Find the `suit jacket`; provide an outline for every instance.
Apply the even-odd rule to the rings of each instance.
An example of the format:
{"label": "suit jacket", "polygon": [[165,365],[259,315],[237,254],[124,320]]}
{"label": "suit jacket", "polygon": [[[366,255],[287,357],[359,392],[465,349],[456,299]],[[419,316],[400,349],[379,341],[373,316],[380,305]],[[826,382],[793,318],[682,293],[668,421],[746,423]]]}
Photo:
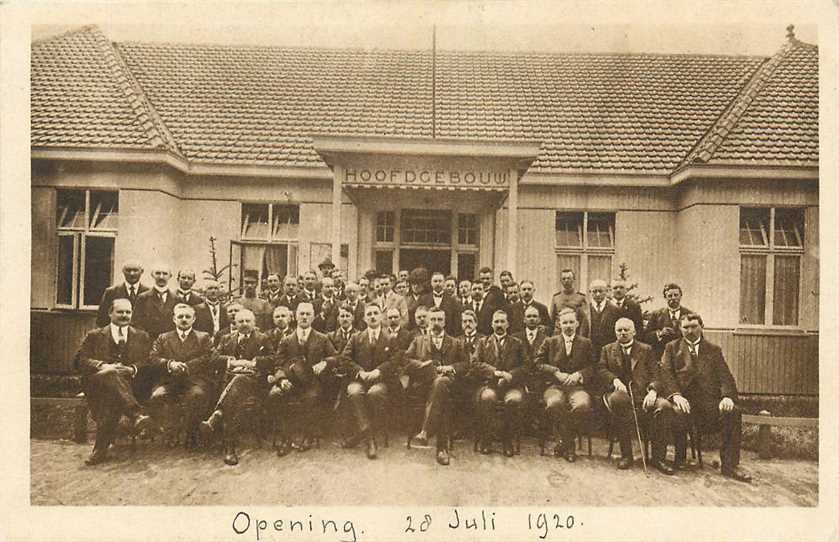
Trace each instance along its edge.
{"label": "suit jacket", "polygon": [[152,339],[165,332],[175,329],[175,325],[173,319],[173,313],[174,307],[178,302],[176,297],[173,291],[169,290],[166,299],[166,303],[160,303],[156,290],[152,288],[145,292],[137,296],[137,300],[134,315],[132,321],[133,325],[146,331]]}
{"label": "suit jacket", "polygon": [[[448,294],[444,293],[441,300],[440,306],[445,314],[445,332],[453,337],[459,334],[461,325],[460,320],[461,309],[458,302]],[[429,292],[420,297],[419,304],[428,307],[435,307],[433,293]]]}
{"label": "suit jacket", "polygon": [[636,302],[625,297],[622,305],[615,304],[619,311],[619,317],[626,317],[633,321],[637,333],[639,337],[643,335],[644,332],[642,311],[640,305]]}
{"label": "suit jacket", "polygon": [[275,308],[278,306],[286,306],[291,310],[292,314],[296,314],[296,309],[299,302],[296,297],[290,297],[286,294],[283,294],[275,304],[272,301],[271,305]]}
{"label": "suit jacket", "polygon": [[523,384],[527,373],[530,368],[531,361],[527,354],[527,349],[521,341],[513,336],[507,335],[503,346],[499,349],[495,348],[496,339],[492,334],[479,341],[472,357],[472,368],[470,372],[480,379],[486,382],[492,382],[496,381],[494,374],[495,370],[510,372],[513,377],[512,385]]}
{"label": "suit jacket", "polygon": [[[449,335],[444,333],[439,352],[434,345],[431,335],[418,336],[414,338],[405,354],[405,370],[412,381],[425,382],[432,382],[436,375],[436,367],[443,365],[452,365],[456,373],[456,377],[465,376],[469,369],[469,358],[461,342]],[[429,360],[434,361],[429,365],[422,368],[422,364]]]}
{"label": "suit jacket", "polygon": [[573,339],[570,357],[566,352],[564,335],[559,333],[545,339],[538,350],[534,361],[535,369],[550,379],[554,383],[554,374],[557,370],[570,374],[576,372],[580,372],[584,380],[583,385],[588,388],[593,387],[594,368],[593,357],[591,352],[592,344],[590,340],[581,336],[577,333]]}
{"label": "suit jacket", "polygon": [[281,304],[280,302],[284,295],[283,290],[279,289],[275,294],[269,290],[265,290],[260,293],[260,297],[268,302],[275,308]]}
{"label": "suit jacket", "polygon": [[234,299],[234,302],[241,304],[243,308],[250,310],[254,313],[257,327],[264,333],[273,328],[273,321],[272,317],[273,309],[272,305],[267,301],[258,297],[250,298],[244,296]]}
{"label": "suit jacket", "polygon": [[102,364],[122,363],[123,365],[136,367],[138,370],[149,366],[149,352],[152,345],[149,335],[143,330],[128,326],[125,346],[121,348],[115,343],[111,334],[110,325],[88,331],[74,357],[74,367],[85,377],[97,372]]}
{"label": "suit jacket", "polygon": [[195,292],[191,290],[187,298],[182,297],[176,289],[175,294],[178,303],[182,303],[187,304],[194,307],[203,303],[204,302],[204,298]]}
{"label": "suit jacket", "polygon": [[363,330],[367,328],[367,324],[364,320],[364,309],[365,303],[359,298],[356,302],[354,309],[352,306],[354,316],[353,321],[353,327],[359,331]]}
{"label": "suit jacket", "polygon": [[548,335],[545,326],[541,325],[537,327],[535,338],[532,344],[528,341],[527,334],[527,330],[522,330],[512,335],[522,341],[527,351],[529,359],[534,360],[539,348]]}
{"label": "suit jacket", "polygon": [[408,329],[412,329],[416,328],[416,324],[415,315],[416,309],[421,305],[421,301],[424,293],[419,296],[415,298],[412,291],[411,293],[410,290],[404,298],[405,299],[408,312]]}
{"label": "suit jacket", "polygon": [[[123,283],[106,288],[99,305],[96,322],[97,327],[103,327],[109,325],[110,321],[109,314],[111,303],[116,299],[125,298],[132,301],[132,307],[136,312],[136,295],[134,300],[131,300],[125,283]],[[148,286],[138,283],[136,290],[137,295],[149,290]]]}
{"label": "suit jacket", "polygon": [[354,327],[351,328],[349,338],[345,339],[342,330],[339,328],[326,334],[335,349],[338,353],[342,353],[347,343],[352,336],[358,332]]}
{"label": "suit jacket", "polygon": [[724,358],[721,348],[717,345],[709,342],[703,337],[699,344],[699,352],[696,360],[692,359],[687,341],[683,338],[672,341],[666,345],[660,366],[660,381],[667,397],[675,393],[680,393],[690,400],[697,400],[718,403],[723,397],[728,397],[735,401],[739,398],[735,380]]}
{"label": "suit jacket", "polygon": [[558,315],[562,308],[569,307],[576,310],[579,324],[578,334],[588,338],[590,331],[588,303],[585,293],[577,292],[570,294],[566,294],[562,291],[554,293],[551,301],[550,310],[550,317],[554,328],[552,334],[560,334]]}
{"label": "suit jacket", "polygon": [[659,364],[653,353],[652,347],[635,339],[630,350],[629,360],[630,372],[628,373],[624,370],[623,347],[616,341],[603,347],[596,368],[597,375],[601,391],[608,392],[614,389],[613,382],[615,378],[620,379],[625,385],[632,384],[632,391],[636,402],[640,402],[650,389],[660,392],[662,387],[659,381]]}
{"label": "suit jacket", "polygon": [[222,337],[213,352],[213,359],[212,364],[216,370],[225,370],[228,359],[243,359],[257,362],[256,371],[266,375],[272,371],[274,366],[273,348],[268,336],[258,330],[254,330],[240,346],[239,341],[240,332],[235,331]]}
{"label": "suit jacket", "polygon": [[[180,340],[177,330],[167,332],[160,335],[154,342],[149,356],[151,363],[166,368],[169,361],[185,362],[189,369],[189,377],[200,378],[209,380],[212,376],[210,363],[212,352],[212,337],[207,333],[193,329],[184,342]],[[167,381],[173,379],[173,375],[168,375]]]}
{"label": "suit jacket", "polygon": [[461,342],[466,353],[471,360],[473,357],[473,355],[476,350],[479,343],[482,338],[487,336],[479,332],[476,332],[471,344],[469,343],[468,339],[465,334],[462,334],[457,337],[457,340]]}
{"label": "suit jacket", "polygon": [[335,330],[337,326],[338,309],[341,302],[334,296],[328,301],[323,298],[323,296],[319,296],[313,304],[315,316],[312,327],[322,333],[326,333]]}
{"label": "suit jacket", "polygon": [[525,326],[524,321],[525,310],[531,305],[537,309],[540,317],[540,325],[544,327],[546,333],[550,334],[551,326],[550,316],[546,306],[534,300],[526,306],[522,300],[509,305],[508,313],[510,318],[510,325],[509,329],[511,333],[516,333],[523,330]]}
{"label": "suit jacket", "polygon": [[488,304],[486,296],[481,304],[480,310],[477,309],[477,305],[474,300],[467,306],[463,309],[471,309],[476,313],[477,319],[477,331],[484,335],[489,335],[493,333],[492,326],[492,317],[495,311],[498,310],[496,305],[492,304],[492,298]]}
{"label": "suit jacket", "polygon": [[360,370],[368,371],[379,369],[382,374],[382,380],[391,380],[397,377],[400,368],[398,351],[394,340],[388,337],[382,328],[378,336],[378,340],[373,344],[369,339],[369,332],[365,330],[357,333],[347,342],[341,354],[341,360],[348,373],[354,378]]}
{"label": "suit jacket", "polygon": [[[667,343],[677,338],[682,338],[681,329],[678,320],[671,320],[668,307],[664,307],[651,313],[649,320],[643,334],[642,340],[653,347],[654,351],[659,358],[662,354]],[[674,337],[659,339],[655,333],[665,327],[671,327],[676,332]],[[680,316],[684,314],[693,313],[693,311],[685,306],[680,306]]]}
{"label": "suit jacket", "polygon": [[[213,337],[217,331],[214,328],[212,316],[209,306],[206,301],[194,307],[196,312],[196,320],[194,326],[195,329],[208,333]],[[220,303],[218,304],[219,316],[219,331],[229,328],[230,323],[224,306]]]}
{"label": "suit jacket", "polygon": [[275,352],[276,366],[276,371],[275,375],[281,378],[287,378],[295,384],[307,385],[313,382],[315,378],[312,367],[322,361],[326,361],[327,365],[324,371],[331,372],[337,364],[337,352],[332,343],[326,335],[312,328],[305,343],[301,343],[296,330],[288,335],[284,336]]}
{"label": "suit jacket", "polygon": [[616,341],[615,324],[620,316],[620,310],[609,301],[605,301],[603,310],[599,314],[593,305],[589,304],[590,326],[590,333],[589,337],[592,343],[592,354],[596,363],[599,359],[600,351],[604,346]]}

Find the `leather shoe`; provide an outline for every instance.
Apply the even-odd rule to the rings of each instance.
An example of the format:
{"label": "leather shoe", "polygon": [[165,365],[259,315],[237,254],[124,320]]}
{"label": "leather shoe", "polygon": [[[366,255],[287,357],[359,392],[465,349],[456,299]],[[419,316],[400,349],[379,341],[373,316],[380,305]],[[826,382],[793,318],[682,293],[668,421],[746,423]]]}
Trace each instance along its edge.
{"label": "leather shoe", "polygon": [[672,475],[675,473],[675,469],[671,467],[663,461],[656,461],[652,464],[657,470],[663,474],[668,475]]}
{"label": "leather shoe", "polygon": [[511,442],[504,442],[503,447],[503,455],[506,457],[513,457],[514,455],[514,450],[513,446]]}
{"label": "leather shoe", "polygon": [[573,447],[569,446],[565,451],[564,453],[564,457],[568,463],[574,463],[576,460],[576,455],[575,451]]}
{"label": "leather shoe", "polygon": [[362,431],[343,441],[341,446],[344,448],[354,448],[367,436],[366,432]]}
{"label": "leather shoe", "polygon": [[428,438],[426,434],[421,432],[411,437],[411,443],[420,446],[428,446]]}
{"label": "leather shoe", "polygon": [[633,463],[633,457],[622,457],[617,464],[617,469],[621,470],[625,470],[630,469]]}
{"label": "leather shoe", "polygon": [[448,451],[445,449],[441,449],[437,451],[436,460],[438,464],[445,466],[449,465],[450,461]]}
{"label": "leather shoe", "polygon": [[375,439],[371,438],[368,441],[366,455],[368,459],[376,459],[377,455],[377,448],[376,444]]}
{"label": "leather shoe", "polygon": [[723,476],[730,478],[737,481],[746,483],[750,483],[752,479],[751,475],[746,472],[738,467],[733,468],[722,471]]}
{"label": "leather shoe", "polygon": [[275,446],[276,452],[278,457],[283,457],[289,454],[292,448],[288,440],[284,440],[279,444]]}
{"label": "leather shoe", "polygon": [[138,414],[134,420],[133,426],[132,430],[134,435],[137,435],[149,428],[152,420],[148,415]]}
{"label": "leather shoe", "polygon": [[224,463],[231,466],[238,464],[238,456],[236,450],[234,446],[229,446],[226,450],[224,459]]}
{"label": "leather shoe", "polygon": [[484,455],[488,455],[491,454],[491,446],[489,442],[490,441],[482,440],[479,444],[479,449],[480,453]]}
{"label": "leather shoe", "polygon": [[85,465],[92,466],[102,463],[106,461],[108,457],[107,450],[94,450],[90,455],[85,461]]}
{"label": "leather shoe", "polygon": [[673,465],[676,470],[695,470],[698,466],[698,462],[692,459],[687,459],[680,461],[678,460],[674,461],[674,465]]}

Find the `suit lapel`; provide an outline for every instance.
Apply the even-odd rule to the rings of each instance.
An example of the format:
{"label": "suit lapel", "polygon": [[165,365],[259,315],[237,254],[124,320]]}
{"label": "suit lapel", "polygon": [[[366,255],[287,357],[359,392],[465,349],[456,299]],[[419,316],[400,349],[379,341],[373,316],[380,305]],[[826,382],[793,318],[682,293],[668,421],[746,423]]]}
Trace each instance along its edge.
{"label": "suit lapel", "polygon": [[638,349],[637,342],[633,342],[633,344],[630,350],[630,363],[632,372],[634,373],[635,368],[638,361]]}

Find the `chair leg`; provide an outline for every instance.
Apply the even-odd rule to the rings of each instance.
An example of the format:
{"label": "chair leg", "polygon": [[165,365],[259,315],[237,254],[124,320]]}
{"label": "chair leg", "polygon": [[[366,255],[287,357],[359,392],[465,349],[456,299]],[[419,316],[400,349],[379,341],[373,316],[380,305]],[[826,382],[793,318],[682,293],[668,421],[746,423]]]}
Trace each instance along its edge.
{"label": "chair leg", "polygon": [[592,440],[591,435],[588,435],[587,438],[588,456],[591,457],[592,457]]}

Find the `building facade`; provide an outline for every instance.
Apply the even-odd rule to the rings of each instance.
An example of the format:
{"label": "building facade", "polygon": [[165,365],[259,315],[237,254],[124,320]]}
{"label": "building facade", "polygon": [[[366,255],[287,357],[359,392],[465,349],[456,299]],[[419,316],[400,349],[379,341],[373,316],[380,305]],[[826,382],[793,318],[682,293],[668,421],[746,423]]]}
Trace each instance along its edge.
{"label": "building facade", "polygon": [[652,296],[647,309],[662,307],[661,287],[672,280],[684,288],[684,304],[702,314],[711,338],[722,344],[743,393],[816,395],[818,387],[818,49],[790,35],[773,57],[666,55],[586,55],[450,52],[384,51],[270,48],[111,42],[94,26],[32,45],[32,371],[62,372],[105,288],[120,279],[121,264],[130,260],[200,271],[210,267],[210,236],[215,240],[218,265],[233,264],[226,280],[236,290],[244,270],[299,274],[329,256],[353,279],[368,269],[391,272],[420,265],[468,279],[484,265],[535,281],[537,298],[546,303],[558,288],[559,269],[572,268],[582,291],[591,280],[614,278],[625,263],[641,297]]}

